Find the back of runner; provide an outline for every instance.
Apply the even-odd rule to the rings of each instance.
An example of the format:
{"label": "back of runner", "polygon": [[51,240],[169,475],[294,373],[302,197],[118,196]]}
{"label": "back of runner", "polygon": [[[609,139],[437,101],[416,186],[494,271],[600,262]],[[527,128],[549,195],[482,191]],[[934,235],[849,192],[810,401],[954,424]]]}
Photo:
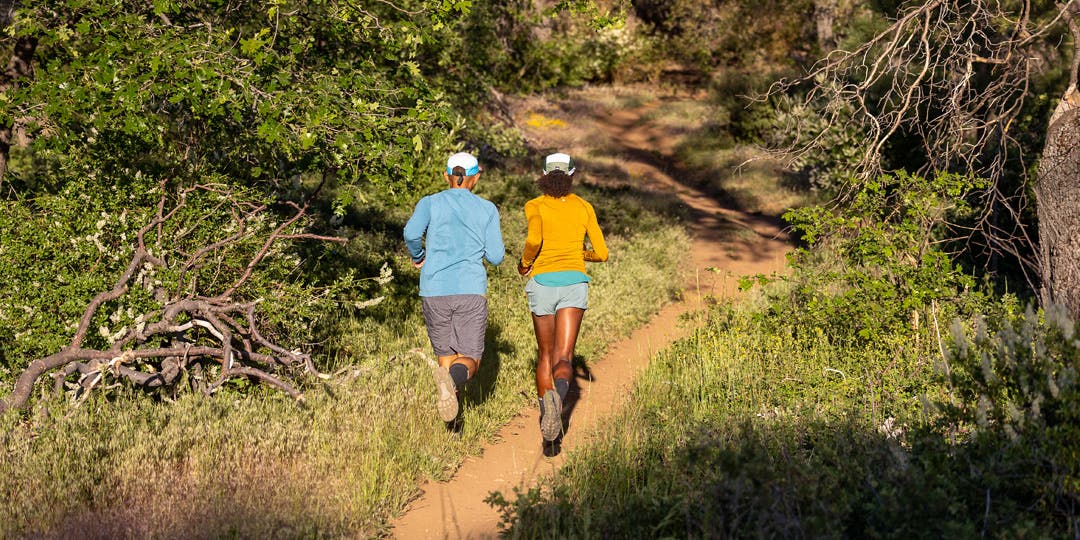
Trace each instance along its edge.
{"label": "back of runner", "polygon": [[477,159],[468,153],[457,153],[449,157],[444,175],[448,189],[420,199],[404,229],[404,240],[415,267],[421,269],[419,289],[427,332],[439,364],[433,370],[437,393],[437,407],[443,422],[454,422],[459,414],[459,390],[477,373],[483,353],[487,323],[487,275],[484,260],[493,265],[501,264],[505,254],[498,211],[494,204],[472,193],[482,174]]}
{"label": "back of runner", "polygon": [[[525,287],[533,322],[538,351],[536,386],[541,409],[540,433],[545,441],[555,441],[563,431],[562,405],[567,396],[570,380],[573,375],[572,360],[582,319],[587,306],[590,277],[585,273],[585,261],[602,262],[608,259],[608,251],[592,205],[571,192],[575,170],[572,159],[567,154],[557,153],[546,157],[542,176],[536,182],[542,195],[526,203],[527,235],[518,270],[521,275],[532,275]],[[593,249],[584,248],[587,238]]]}

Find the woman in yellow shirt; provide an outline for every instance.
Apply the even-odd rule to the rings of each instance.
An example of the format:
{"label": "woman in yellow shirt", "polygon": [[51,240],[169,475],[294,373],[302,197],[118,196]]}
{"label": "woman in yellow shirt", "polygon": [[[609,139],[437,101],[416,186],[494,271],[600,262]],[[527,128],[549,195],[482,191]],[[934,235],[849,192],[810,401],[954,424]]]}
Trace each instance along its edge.
{"label": "woman in yellow shirt", "polygon": [[[545,441],[554,441],[562,432],[562,404],[566,397],[573,372],[572,364],[573,354],[583,315],[587,307],[589,277],[585,272],[585,261],[600,262],[608,260],[608,251],[593,208],[589,203],[571,192],[574,170],[571,157],[561,152],[546,157],[543,175],[536,181],[542,195],[526,203],[525,210],[528,226],[527,238],[518,269],[521,275],[532,275],[525,287],[532,316],[538,349],[536,384],[541,410],[541,433]],[[593,249],[586,249],[586,237]]]}

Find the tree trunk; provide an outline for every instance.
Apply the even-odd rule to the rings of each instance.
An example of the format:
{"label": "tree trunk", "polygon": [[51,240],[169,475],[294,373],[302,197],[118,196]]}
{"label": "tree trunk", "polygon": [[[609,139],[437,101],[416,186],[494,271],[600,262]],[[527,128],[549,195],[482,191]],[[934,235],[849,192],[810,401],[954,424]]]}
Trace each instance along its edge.
{"label": "tree trunk", "polygon": [[837,8],[837,0],[814,0],[814,17],[817,41],[818,45],[822,52],[827,53],[833,50],[836,46],[836,40],[834,30]]}
{"label": "tree trunk", "polygon": [[1044,148],[1041,157],[1035,191],[1039,226],[1041,284],[1040,299],[1044,305],[1051,302],[1064,306],[1075,320],[1080,320],[1080,5],[1070,2],[1061,12],[1068,26],[1072,39],[1073,52],[1069,69],[1069,83],[1062,98],[1050,119]]}
{"label": "tree trunk", "polygon": [[1073,86],[1062,101],[1050,124],[1040,163],[1038,179],[1035,188],[1039,226],[1043,303],[1052,302],[1065,306],[1075,321],[1080,319],[1080,92]]}

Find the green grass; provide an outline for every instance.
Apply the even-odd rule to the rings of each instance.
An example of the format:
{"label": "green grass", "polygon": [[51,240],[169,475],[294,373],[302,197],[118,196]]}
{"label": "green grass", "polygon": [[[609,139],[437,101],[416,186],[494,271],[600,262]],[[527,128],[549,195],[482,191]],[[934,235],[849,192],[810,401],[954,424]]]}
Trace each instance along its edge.
{"label": "green grass", "polygon": [[[497,500],[511,538],[1060,538],[1076,536],[1075,477],[1079,468],[1068,410],[1075,410],[1076,392],[1034,400],[1060,413],[1064,423],[1033,424],[1021,437],[956,419],[940,404],[957,403],[963,417],[972,414],[973,396],[959,397],[970,390],[944,384],[935,364],[942,360],[933,324],[881,334],[871,343],[792,324],[779,288],[772,301],[759,298],[743,305],[716,307],[700,330],[657,355],[633,389],[630,405],[585,447],[574,451],[561,471],[538,486]],[[972,355],[967,370],[1006,369],[1009,347],[992,345],[1002,357]],[[1080,362],[1073,349],[1063,357],[1051,354],[1064,367]]]}
{"label": "green grass", "polygon": [[881,388],[900,380],[919,380],[918,360],[925,351],[903,346],[892,351],[897,355],[889,374],[860,367],[889,365],[885,349],[853,354],[818,334],[799,335],[765,330],[752,314],[716,309],[706,327],[657,356],[633,390],[632,404],[589,449],[574,454],[560,475],[543,488],[505,506],[509,521],[515,521],[514,536],[523,538],[658,537],[844,537],[850,513],[844,511],[855,493],[861,493],[870,466],[901,467],[890,452],[891,440],[876,431],[887,416],[897,418],[899,424],[914,420],[912,403],[881,397]]}
{"label": "green grass", "polygon": [[[375,268],[384,261],[395,267],[395,280],[381,292],[389,296],[383,303],[359,312],[343,309],[333,321],[318,364],[334,376],[305,382],[305,401],[301,404],[268,389],[226,389],[209,398],[187,393],[165,401],[120,387],[96,394],[76,408],[59,398],[37,398],[26,413],[11,413],[0,419],[4,435],[0,461],[0,537],[71,535],[95,537],[371,537],[386,534],[388,519],[417,494],[418,484],[425,478],[445,479],[523,407],[532,406],[535,345],[523,290],[524,280],[513,269],[526,232],[521,204],[534,194],[526,178],[490,175],[480,192],[500,204],[509,256],[501,266],[490,269],[488,344],[479,374],[467,390],[461,433],[450,433],[436,415],[427,357],[431,355],[416,295],[417,271],[408,264],[399,233],[409,208],[388,212],[374,232],[354,238],[349,248]],[[627,333],[678,294],[679,262],[688,240],[670,212],[625,190],[611,191],[583,186],[580,192],[596,206],[613,255],[607,263],[589,265],[593,286],[577,352],[586,363],[598,361],[608,344]]]}

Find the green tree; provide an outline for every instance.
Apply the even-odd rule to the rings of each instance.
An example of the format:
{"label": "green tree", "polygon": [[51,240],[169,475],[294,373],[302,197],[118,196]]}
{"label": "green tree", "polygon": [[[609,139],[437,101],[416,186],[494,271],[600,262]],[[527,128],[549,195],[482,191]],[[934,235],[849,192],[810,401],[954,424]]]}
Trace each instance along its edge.
{"label": "green tree", "polygon": [[[33,159],[56,180],[93,174],[123,177],[138,171],[151,176],[185,180],[219,172],[242,183],[280,186],[298,175],[324,175],[394,194],[410,187],[429,150],[446,147],[457,124],[438,77],[448,43],[454,43],[448,21],[469,3],[428,0],[356,3],[331,0],[308,2],[108,2],[81,0],[62,3],[30,0],[18,3],[4,36],[11,60],[5,79],[5,98],[0,105],[0,124],[23,134],[31,142]],[[38,188],[42,179],[13,170],[15,189]]]}

